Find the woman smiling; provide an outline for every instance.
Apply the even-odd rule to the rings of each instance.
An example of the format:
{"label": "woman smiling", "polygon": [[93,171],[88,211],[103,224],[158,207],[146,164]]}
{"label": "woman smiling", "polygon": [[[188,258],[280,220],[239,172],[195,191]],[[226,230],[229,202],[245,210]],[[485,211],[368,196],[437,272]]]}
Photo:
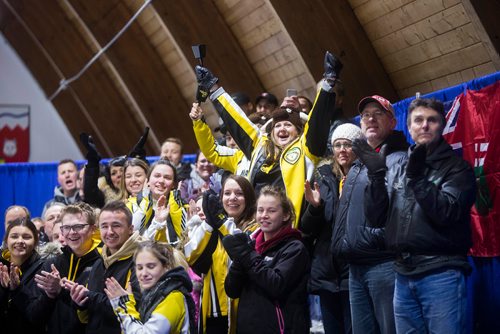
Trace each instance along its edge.
{"label": "woman smiling", "polygon": [[31,300],[37,297],[37,288],[34,279],[35,274],[40,270],[42,263],[38,254],[35,249],[38,242],[38,233],[35,226],[31,221],[24,218],[19,218],[10,222],[7,226],[4,242],[8,247],[2,254],[2,260],[0,266],[0,319],[3,329],[6,333],[44,333],[39,324],[37,323],[31,317],[29,305]]}

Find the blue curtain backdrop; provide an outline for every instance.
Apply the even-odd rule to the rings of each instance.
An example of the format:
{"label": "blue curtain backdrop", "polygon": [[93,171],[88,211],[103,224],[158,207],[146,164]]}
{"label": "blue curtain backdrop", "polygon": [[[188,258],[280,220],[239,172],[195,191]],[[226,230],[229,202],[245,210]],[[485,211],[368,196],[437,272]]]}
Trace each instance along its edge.
{"label": "blue curtain backdrop", "polygon": [[[2,188],[0,199],[0,212],[4,213],[6,208],[13,204],[24,205],[31,211],[33,217],[39,216],[45,202],[53,197],[53,190],[57,183],[57,163],[23,163],[21,164],[8,164],[0,165],[0,184]],[[467,280],[468,288],[468,333],[500,333],[500,257],[488,258],[475,258],[470,257],[469,261],[474,270]],[[489,85],[500,79],[500,71],[493,74],[449,88],[421,96],[424,97],[434,97],[444,102],[446,108],[453,102],[454,98],[467,89],[477,90]],[[393,104],[398,122],[397,129],[405,133],[409,142],[412,142],[406,126],[407,107],[414,98],[409,98]],[[194,162],[194,155],[185,155],[184,160]],[[85,161],[77,161],[78,166],[84,165]],[[354,119],[359,125],[359,116]],[[3,223],[0,232],[3,236]],[[158,158],[152,157],[151,162]]]}
{"label": "blue curtain backdrop", "polygon": [[[58,162],[50,162],[48,163],[9,163],[0,165],[0,183],[1,187],[0,206],[0,213],[3,214],[8,207],[15,204],[25,206],[30,210],[32,217],[39,217],[42,212],[44,204],[53,197],[55,188],[57,184],[57,166]],[[185,162],[194,162],[195,155],[191,154],[183,156]],[[0,231],[0,237],[3,238],[4,229],[3,224],[3,215]],[[84,165],[87,161],[76,161],[78,168]],[[150,163],[156,161],[159,157],[148,157]],[[105,159],[101,162],[106,163],[109,159]]]}

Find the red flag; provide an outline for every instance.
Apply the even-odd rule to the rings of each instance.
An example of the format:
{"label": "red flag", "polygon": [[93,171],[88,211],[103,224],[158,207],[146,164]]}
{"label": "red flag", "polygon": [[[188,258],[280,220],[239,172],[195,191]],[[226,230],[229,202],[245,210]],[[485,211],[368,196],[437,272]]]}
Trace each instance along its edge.
{"label": "red flag", "polygon": [[6,162],[27,162],[29,158],[29,125],[30,121],[29,112],[29,106],[25,105],[0,105],[0,158]]}
{"label": "red flag", "polygon": [[476,202],[472,209],[471,216],[472,239],[473,245],[470,250],[470,255],[480,257],[492,257],[500,255],[500,121],[500,81],[479,90],[468,90],[456,98],[451,109],[447,115],[447,123],[443,134],[447,141],[456,149],[461,149],[463,158],[471,164],[474,168],[478,190]]}

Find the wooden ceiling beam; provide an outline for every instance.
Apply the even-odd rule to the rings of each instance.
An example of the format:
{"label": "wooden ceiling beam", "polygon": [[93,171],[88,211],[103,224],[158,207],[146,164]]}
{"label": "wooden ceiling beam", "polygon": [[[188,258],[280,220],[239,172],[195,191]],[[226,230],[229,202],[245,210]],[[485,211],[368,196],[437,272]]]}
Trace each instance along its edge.
{"label": "wooden ceiling beam", "polygon": [[323,60],[325,51],[329,50],[339,56],[344,65],[341,76],[346,92],[344,99],[344,112],[349,116],[357,114],[357,102],[366,95],[379,94],[392,101],[398,101],[398,95],[362,27],[353,12],[347,0],[312,0],[305,2],[298,2],[282,0],[270,0],[271,3],[278,14],[314,78],[321,78],[323,71]]}
{"label": "wooden ceiling beam", "polygon": [[[185,143],[187,147],[193,147],[194,139],[191,128],[191,123],[188,117],[188,108],[174,80],[137,22],[134,22],[116,42],[107,51],[108,58],[112,62],[124,84],[132,94],[147,122],[158,139],[154,144],[154,150],[149,150],[148,154],[159,153],[159,145],[161,141],[170,136],[180,137]],[[123,27],[133,14],[129,7],[122,1],[70,0],[72,6],[100,44],[106,43]],[[141,132],[134,134],[125,134],[136,137]]]}

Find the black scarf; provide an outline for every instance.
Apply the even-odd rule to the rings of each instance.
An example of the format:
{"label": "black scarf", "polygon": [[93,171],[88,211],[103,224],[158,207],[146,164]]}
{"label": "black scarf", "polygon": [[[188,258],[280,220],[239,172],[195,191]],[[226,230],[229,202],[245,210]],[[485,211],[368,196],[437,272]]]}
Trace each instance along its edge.
{"label": "black scarf", "polygon": [[191,333],[195,333],[196,326],[195,323],[195,305],[190,293],[192,290],[192,283],[186,271],[182,267],[178,267],[164,273],[155,286],[150,289],[143,291],[141,302],[138,309],[141,321],[144,323],[148,321],[156,307],[174,290],[179,291],[185,296],[188,307],[188,311]]}

